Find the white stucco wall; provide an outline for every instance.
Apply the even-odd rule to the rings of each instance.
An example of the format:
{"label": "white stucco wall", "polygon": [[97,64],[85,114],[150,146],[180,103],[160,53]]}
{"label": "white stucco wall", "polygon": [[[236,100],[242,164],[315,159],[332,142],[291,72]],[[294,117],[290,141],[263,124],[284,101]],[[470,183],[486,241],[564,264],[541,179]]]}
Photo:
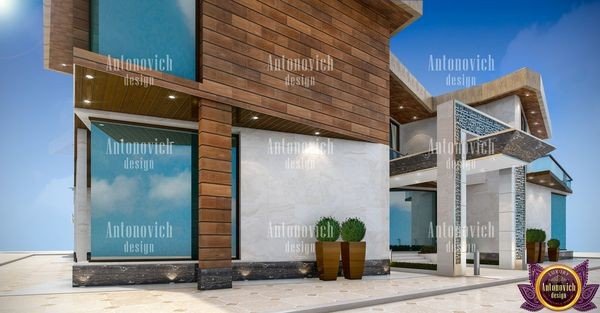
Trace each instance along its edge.
{"label": "white stucco wall", "polygon": [[[241,261],[275,261],[314,260],[314,238],[312,232],[306,231],[315,224],[319,217],[332,215],[341,221],[348,217],[359,216],[366,224],[367,259],[389,259],[389,178],[388,145],[334,139],[329,139],[329,146],[321,149],[329,154],[317,154],[318,150],[313,148],[304,149],[298,153],[278,153],[274,143],[306,143],[313,142],[318,138],[321,143],[328,143],[326,138],[243,128],[233,130],[240,133],[240,250]],[[304,168],[290,168],[292,161],[304,161]],[[285,234],[276,233],[285,228]],[[291,244],[298,249],[290,249]],[[299,233],[292,232],[299,229]]]}
{"label": "white stucco wall", "polygon": [[527,183],[526,188],[526,228],[539,228],[545,230],[547,236],[546,240],[550,239],[551,233],[551,197],[552,189],[547,188],[536,184]]}
{"label": "white stucco wall", "polygon": [[499,249],[499,182],[500,178],[499,171],[493,171],[491,172],[478,174],[467,177],[467,225],[475,227],[480,226],[486,226],[486,229],[491,228],[487,225],[492,225],[494,231],[488,230],[489,234],[486,238],[481,238],[484,236],[470,236],[467,244],[475,244],[481,253],[498,253]]}
{"label": "white stucco wall", "polygon": [[489,115],[512,126],[513,128],[520,129],[521,115],[521,104],[520,99],[517,95],[512,95],[483,105],[477,106],[476,109]]}

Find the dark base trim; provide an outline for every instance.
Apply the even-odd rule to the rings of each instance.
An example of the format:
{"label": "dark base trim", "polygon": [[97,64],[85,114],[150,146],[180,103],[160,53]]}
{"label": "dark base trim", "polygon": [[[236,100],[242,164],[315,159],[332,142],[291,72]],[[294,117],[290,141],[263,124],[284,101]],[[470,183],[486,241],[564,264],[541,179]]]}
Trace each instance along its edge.
{"label": "dark base trim", "polygon": [[201,269],[198,273],[198,290],[206,290],[223,289],[232,288],[232,268],[216,268],[214,269]]}
{"label": "dark base trim", "polygon": [[[307,278],[315,278],[319,276],[317,269],[316,261],[285,261],[281,262],[233,262],[233,281],[254,280],[284,279]],[[385,275],[389,274],[390,268],[389,260],[385,259],[383,260],[365,260],[364,276]],[[340,269],[337,275],[343,277],[342,265],[340,260]]]}
{"label": "dark base trim", "polygon": [[[280,279],[313,278],[319,277],[315,261],[251,262],[233,262],[233,269],[206,269],[198,270],[198,261],[182,261],[178,262],[136,262],[118,263],[100,262],[80,264],[73,264],[72,286],[76,287],[83,286],[105,286],[147,284],[188,283],[198,282],[198,289],[205,290],[223,288],[231,288],[231,281]],[[366,260],[364,275],[368,276],[389,274],[390,268],[389,260]],[[341,262],[338,276],[343,277]]]}
{"label": "dark base trim", "polygon": [[109,264],[111,263],[77,264],[73,265],[72,283],[73,287],[86,286],[106,286],[123,285],[146,284],[177,283],[190,283],[196,281],[197,261],[189,262],[167,263],[129,263]]}

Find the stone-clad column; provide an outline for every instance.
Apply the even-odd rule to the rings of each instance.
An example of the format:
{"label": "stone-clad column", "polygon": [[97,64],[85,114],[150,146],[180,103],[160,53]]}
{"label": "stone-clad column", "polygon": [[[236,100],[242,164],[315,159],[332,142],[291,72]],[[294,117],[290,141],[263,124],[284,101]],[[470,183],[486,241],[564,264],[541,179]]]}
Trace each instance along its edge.
{"label": "stone-clad column", "polygon": [[463,276],[466,270],[466,235],[461,230],[466,224],[466,174],[464,167],[466,156],[466,134],[457,127],[454,101],[449,101],[437,106],[437,141],[438,145],[437,158],[437,184],[438,188],[437,197],[437,222],[438,226],[437,239],[437,274],[448,276]]}
{"label": "stone-clad column", "polygon": [[231,235],[231,182],[232,110],[231,106],[204,99],[202,99],[199,106],[198,157],[199,180],[198,245],[199,270],[198,275],[198,289],[203,290],[227,288],[232,288]]}

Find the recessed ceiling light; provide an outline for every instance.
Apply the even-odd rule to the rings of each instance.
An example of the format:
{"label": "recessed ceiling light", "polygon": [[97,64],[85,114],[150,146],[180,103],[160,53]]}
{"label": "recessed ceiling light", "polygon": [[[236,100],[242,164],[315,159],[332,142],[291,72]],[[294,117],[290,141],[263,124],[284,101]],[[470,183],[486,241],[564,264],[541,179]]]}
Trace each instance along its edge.
{"label": "recessed ceiling light", "polygon": [[525,96],[528,97],[530,96],[530,93],[525,93]]}
{"label": "recessed ceiling light", "polygon": [[537,111],[532,111],[534,110],[530,111],[531,114],[535,114],[536,112]]}
{"label": "recessed ceiling light", "polygon": [[539,125],[539,122],[535,122],[532,124],[536,125]]}
{"label": "recessed ceiling light", "polygon": [[61,64],[62,67],[66,67],[68,65],[64,63]]}
{"label": "recessed ceiling light", "polygon": [[419,117],[415,116],[412,116],[414,117],[411,119],[415,120]]}
{"label": "recessed ceiling light", "polygon": [[256,120],[260,118],[257,116],[252,116],[252,120]]}
{"label": "recessed ceiling light", "polygon": [[550,186],[554,186],[555,184],[554,183],[550,183]]}
{"label": "recessed ceiling light", "polygon": [[537,130],[538,133],[542,133],[542,130]]}
{"label": "recessed ceiling light", "polygon": [[87,104],[90,104],[92,102],[90,100],[86,99],[84,99],[83,102]]}
{"label": "recessed ceiling light", "polygon": [[168,98],[171,99],[175,99],[176,98],[175,95],[169,95]]}
{"label": "recessed ceiling light", "polygon": [[399,109],[403,109],[405,107],[401,105],[400,104]]}
{"label": "recessed ceiling light", "polygon": [[542,183],[545,183],[545,180],[541,180],[538,182]]}
{"label": "recessed ceiling light", "polygon": [[317,131],[313,134],[318,135],[320,135],[320,133],[321,132]]}
{"label": "recessed ceiling light", "polygon": [[88,79],[92,79],[95,77],[89,74],[88,74],[84,76]]}
{"label": "recessed ceiling light", "polygon": [[100,123],[99,125],[100,127],[104,127],[104,124]]}

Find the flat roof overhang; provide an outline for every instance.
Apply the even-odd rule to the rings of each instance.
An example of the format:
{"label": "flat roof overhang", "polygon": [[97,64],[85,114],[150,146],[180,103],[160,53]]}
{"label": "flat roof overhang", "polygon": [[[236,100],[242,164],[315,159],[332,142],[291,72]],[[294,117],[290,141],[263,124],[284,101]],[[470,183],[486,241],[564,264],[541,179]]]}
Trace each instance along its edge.
{"label": "flat roof overhang", "polygon": [[[197,129],[199,98],[231,104],[231,100],[213,91],[211,83],[207,89],[203,84],[152,71],[130,72],[119,70],[108,72],[105,63],[106,57],[76,48],[73,70],[74,80],[74,110],[76,117],[76,127],[85,127],[89,129],[91,120],[121,121],[139,124],[153,125],[172,128]],[[310,135],[314,135],[317,130],[320,136],[353,140],[360,140],[359,138],[328,130],[307,121],[300,122],[286,118],[275,116],[273,112],[267,113],[246,109],[242,103],[236,103],[237,107],[233,105],[232,125],[236,127],[244,127]],[[127,80],[141,78],[151,81],[145,86]]]}
{"label": "flat roof overhang", "polygon": [[[467,160],[471,162],[467,168],[467,175],[492,171],[515,166],[523,166],[547,154],[556,148],[524,132],[512,128],[504,131],[468,140],[467,145]],[[428,182],[437,180],[437,155],[428,151],[390,160],[390,188],[395,188]],[[493,151],[478,149],[483,145],[493,147]]]}
{"label": "flat roof overhang", "polygon": [[569,194],[573,193],[572,189],[557,177],[549,170],[548,171],[544,171],[529,173],[527,173],[527,182],[535,184],[556,190]]}
{"label": "flat roof overhang", "polygon": [[389,24],[390,37],[393,36],[409,25],[422,16],[423,12],[423,0],[358,0],[384,17],[388,26]]}
{"label": "flat roof overhang", "polygon": [[551,125],[541,75],[527,68],[521,69],[492,81],[479,85],[436,96],[432,96],[426,89],[394,55],[390,53],[390,116],[397,121],[404,124],[436,116],[437,112],[437,105],[450,100],[458,100],[470,106],[475,107],[481,105],[513,95],[518,96],[522,105],[522,109],[532,134],[541,139],[547,139],[551,137]]}
{"label": "flat roof overhang", "polygon": [[434,97],[432,99],[434,108],[438,105],[453,99],[458,100],[473,107],[491,102],[508,96],[515,95],[519,97],[522,105],[522,109],[527,121],[532,134],[541,139],[547,139],[551,137],[551,125],[542,79],[540,74],[527,68],[523,68],[492,81],[483,84]]}

